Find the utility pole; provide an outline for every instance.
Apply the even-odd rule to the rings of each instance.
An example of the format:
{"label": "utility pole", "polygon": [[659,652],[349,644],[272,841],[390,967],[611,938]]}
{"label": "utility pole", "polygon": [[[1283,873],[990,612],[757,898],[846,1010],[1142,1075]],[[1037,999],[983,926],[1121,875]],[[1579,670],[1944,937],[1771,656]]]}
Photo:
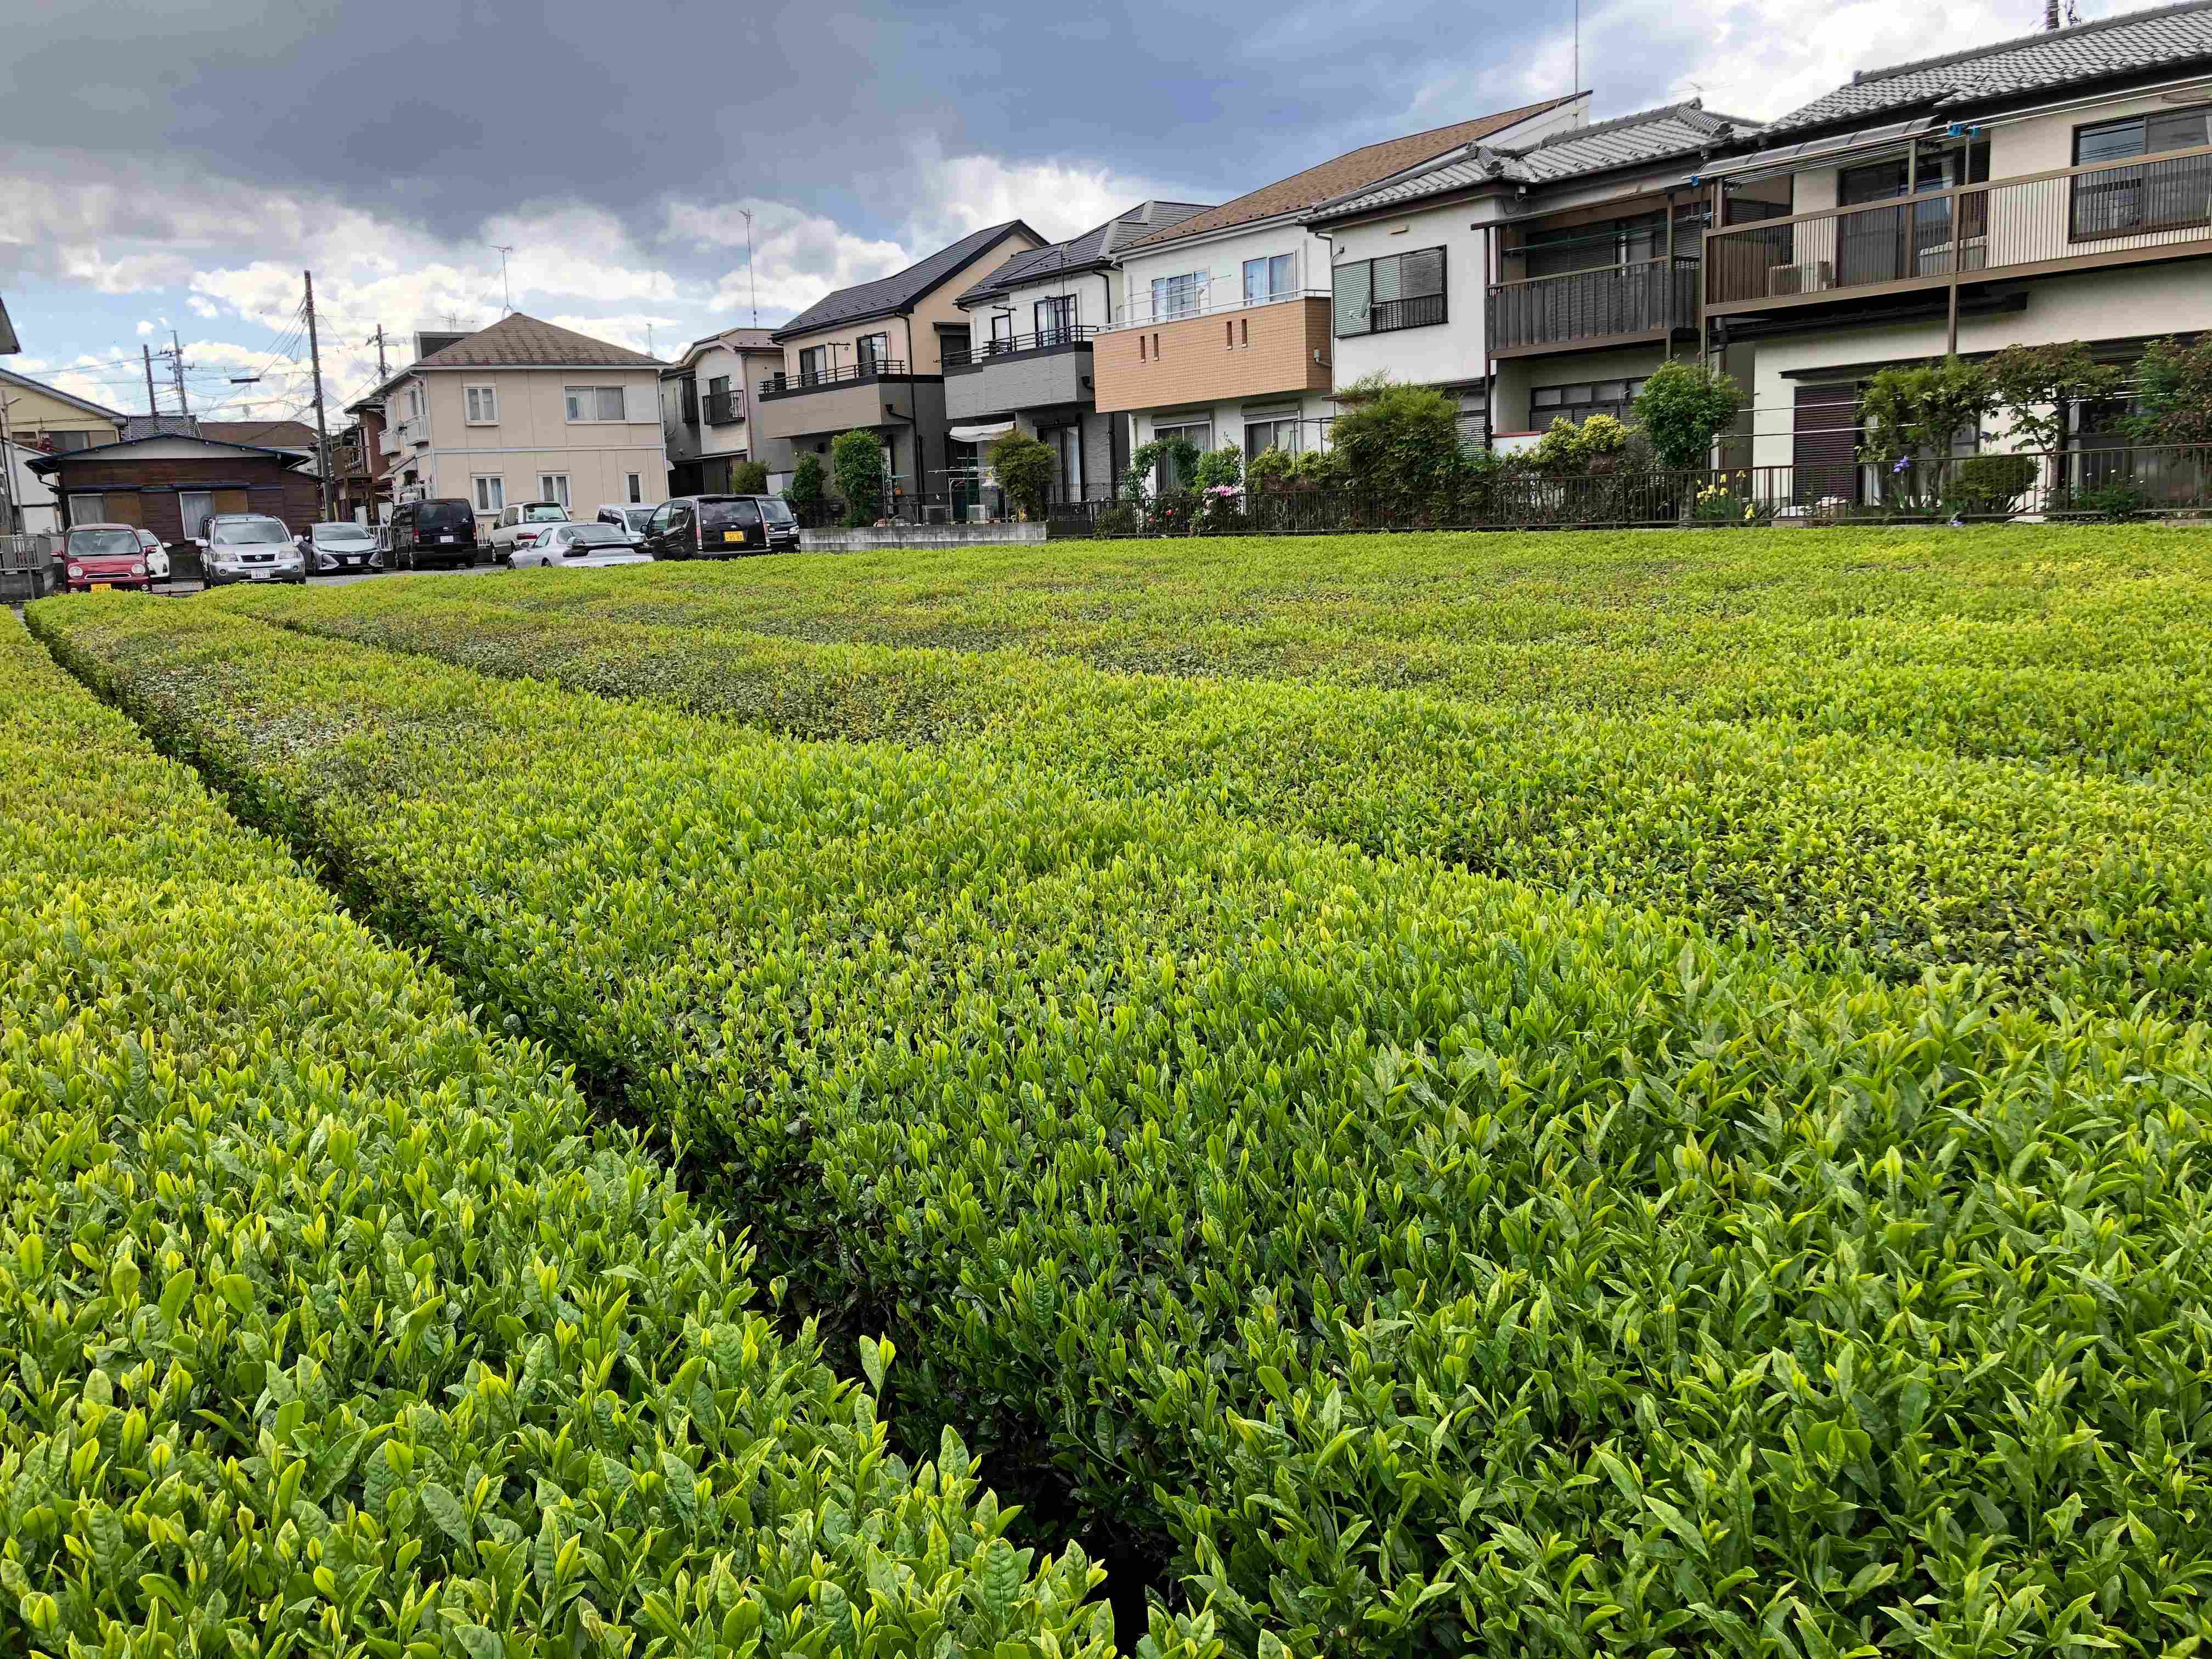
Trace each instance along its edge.
{"label": "utility pole", "polygon": [[386,366],[385,331],[380,323],[370,340],[377,348],[379,358],[379,385],[388,378],[388,370]]}
{"label": "utility pole", "polygon": [[151,356],[150,346],[142,343],[142,355],[143,358],[147,392],[149,402],[148,412],[150,416],[158,415],[158,407],[151,365]]}
{"label": "utility pole", "polygon": [[189,406],[184,382],[184,366],[180,342],[173,328],[172,331],[173,345],[171,365],[181,414],[189,415]]}
{"label": "utility pole", "polygon": [[758,325],[757,292],[757,272],[755,269],[753,243],[753,215],[750,210],[739,209],[747,226],[747,241],[748,270],[751,305],[751,324],[756,329]]}
{"label": "utility pole", "polygon": [[331,482],[330,447],[326,427],[323,385],[320,369],[319,343],[311,270],[304,271],[306,300],[305,304],[311,351],[311,367],[314,382],[314,404],[318,443],[318,458],[324,520],[328,521],[335,517]]}

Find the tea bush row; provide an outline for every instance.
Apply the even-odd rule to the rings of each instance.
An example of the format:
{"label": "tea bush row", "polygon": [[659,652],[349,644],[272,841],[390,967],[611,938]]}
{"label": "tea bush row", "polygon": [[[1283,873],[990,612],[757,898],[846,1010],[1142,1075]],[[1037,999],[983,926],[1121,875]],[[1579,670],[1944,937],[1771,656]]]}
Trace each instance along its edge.
{"label": "tea bush row", "polygon": [[593,602],[521,611],[474,594],[482,585],[394,583],[365,592],[255,596],[254,614],[322,635],[426,653],[490,673],[542,680],[743,720],[790,737],[964,743],[1099,794],[1148,794],[1391,854],[1423,854],[1474,869],[1661,907],[1721,933],[1744,932],[1832,963],[1854,959],[1906,981],[1930,968],[1972,964],[2016,988],[2112,1007],[2152,994],[2169,1012],[2194,1012],[2212,988],[2212,799],[2197,788],[2163,788],[1954,757],[1841,734],[1813,734],[1781,718],[1729,725],[1658,710],[1628,718],[1316,687],[1115,675],[1020,653],[971,653],[792,642],[728,629],[615,623]]}
{"label": "tea bush row", "polygon": [[1966,1652],[2183,1650],[2208,1633],[2201,1593],[2212,1562],[2208,1454],[2207,1057],[2202,1028],[1994,1008],[1964,987],[1814,976],[1645,915],[1316,843],[1142,799],[1094,800],[987,754],[810,744],[270,629],[210,608],[105,596],[33,608],[72,663],[297,841],[325,849],[356,902],[435,947],[470,990],[714,1166],[792,1292],[847,1328],[895,1329],[902,1418],[971,1423],[994,1468],[1048,1463],[1095,1524],[1166,1536],[1244,1650],[1341,1655]]}
{"label": "tea bush row", "polygon": [[1105,1611],[1083,1603],[1098,1573],[1077,1553],[1041,1562],[1003,1537],[1008,1522],[956,1438],[919,1468],[891,1455],[870,1392],[833,1376],[811,1340],[783,1340],[753,1306],[746,1261],[627,1135],[592,1127],[575,1090],[539,1051],[482,1035],[443,977],[353,923],[270,842],[228,820],[196,781],[55,667],[11,618],[0,617],[4,862],[0,884],[0,1649],[84,1654],[354,1653],[384,1659],[592,1654],[871,1654],[1109,1652]]}

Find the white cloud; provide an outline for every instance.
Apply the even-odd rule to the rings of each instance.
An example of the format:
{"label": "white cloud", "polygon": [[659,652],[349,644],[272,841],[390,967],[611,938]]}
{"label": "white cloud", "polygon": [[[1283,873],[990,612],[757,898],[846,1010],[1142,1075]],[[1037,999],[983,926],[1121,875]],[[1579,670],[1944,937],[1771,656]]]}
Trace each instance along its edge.
{"label": "white cloud", "polygon": [[142,319],[136,325],[136,333],[140,336],[148,336],[155,333],[155,325],[152,320]]}
{"label": "white cloud", "polygon": [[915,242],[933,248],[984,227],[1019,217],[1050,240],[1060,240],[1090,228],[1159,191],[1103,167],[1091,167],[1056,161],[1010,161],[981,154],[944,158],[925,155],[920,162],[921,186],[911,198],[921,204],[908,227]]}
{"label": "white cloud", "polygon": [[[732,262],[708,300],[708,308],[727,322],[749,315],[757,290],[758,305],[772,318],[794,313],[834,289],[876,279],[902,269],[917,258],[902,242],[864,237],[844,230],[833,221],[779,202],[747,198],[720,205],[676,199],[666,204],[664,236],[695,249],[712,249],[726,254]],[[746,211],[752,215],[750,234],[757,283],[750,278],[744,262],[748,238]]]}

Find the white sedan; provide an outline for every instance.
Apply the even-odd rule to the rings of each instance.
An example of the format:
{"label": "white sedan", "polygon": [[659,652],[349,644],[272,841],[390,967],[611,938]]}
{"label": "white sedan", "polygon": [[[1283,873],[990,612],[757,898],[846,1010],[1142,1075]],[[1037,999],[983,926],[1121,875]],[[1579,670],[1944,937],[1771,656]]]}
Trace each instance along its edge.
{"label": "white sedan", "polygon": [[626,529],[597,522],[568,522],[547,526],[531,545],[516,547],[511,561],[515,568],[532,567],[575,568],[651,563],[653,556],[636,548]]}

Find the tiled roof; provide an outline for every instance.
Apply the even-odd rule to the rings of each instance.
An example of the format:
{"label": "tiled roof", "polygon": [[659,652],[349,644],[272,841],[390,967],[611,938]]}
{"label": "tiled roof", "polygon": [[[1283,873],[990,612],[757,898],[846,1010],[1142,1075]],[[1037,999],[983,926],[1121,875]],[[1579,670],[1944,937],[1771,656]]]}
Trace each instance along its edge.
{"label": "tiled roof", "polygon": [[678,379],[694,368],[701,355],[719,344],[735,351],[779,351],[771,329],[755,327],[732,327],[697,338],[683,350],[674,362],[662,368],[663,380]]}
{"label": "tiled roof", "polygon": [[198,421],[198,434],[207,439],[277,448],[315,449],[318,441],[314,428],[303,421],[288,419],[270,421]]}
{"label": "tiled roof", "polygon": [[0,354],[16,354],[21,351],[21,343],[6,309],[3,299],[0,299]]}
{"label": "tiled roof", "polygon": [[510,367],[663,367],[658,358],[560,327],[518,312],[418,361],[407,370]]}
{"label": "tiled roof", "polygon": [[121,441],[133,441],[154,436],[198,437],[199,425],[196,418],[188,415],[134,415],[121,418]]}
{"label": "tiled roof", "polygon": [[1279,215],[1302,211],[1358,190],[1567,103],[1578,94],[1570,94],[1357,149],[1138,240],[1133,246],[1138,250]]}
{"label": "tiled roof", "polygon": [[876,316],[901,313],[1000,241],[1016,234],[1027,236],[1034,244],[1045,240],[1018,218],[975,231],[899,272],[875,281],[836,290],[772,332],[777,341],[804,331]]}
{"label": "tiled roof", "polygon": [[2185,0],[2185,3],[2129,13],[1944,56],[1857,73],[1853,80],[1770,125],[1772,131],[1829,125],[1910,107],[1955,106],[2212,58],[2212,0]]}
{"label": "tiled roof", "polygon": [[1427,168],[1412,172],[1325,204],[1314,218],[1332,219],[1488,184],[1544,183],[1698,152],[1737,137],[1752,137],[1759,131],[1759,123],[1705,111],[1700,100],[1693,99],[1553,134],[1525,147],[1494,148],[1480,143],[1465,145]]}
{"label": "tiled roof", "polygon": [[1015,256],[958,298],[957,303],[965,307],[1030,282],[1045,281],[1063,273],[1103,265],[1137,240],[1209,210],[1209,204],[1148,200],[1066,241]]}

